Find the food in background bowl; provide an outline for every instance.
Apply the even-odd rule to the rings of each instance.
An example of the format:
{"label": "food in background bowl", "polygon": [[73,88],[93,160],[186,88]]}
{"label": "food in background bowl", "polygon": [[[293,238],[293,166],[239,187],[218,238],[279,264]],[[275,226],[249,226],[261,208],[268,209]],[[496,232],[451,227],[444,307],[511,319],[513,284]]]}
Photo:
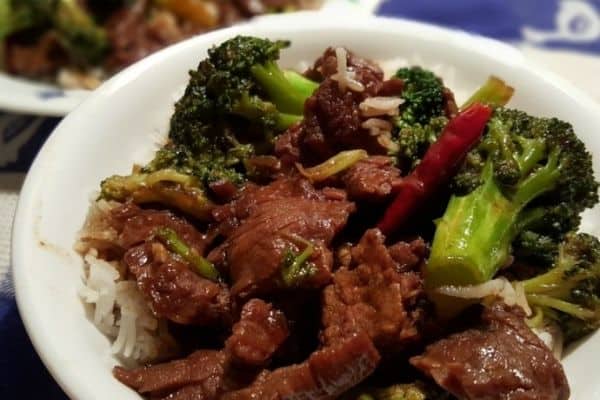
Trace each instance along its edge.
{"label": "food in background bowl", "polygon": [[66,88],[94,89],[107,76],[162,48],[196,34],[222,27],[261,14],[299,9],[316,8],[321,2],[316,0],[105,0],[0,0],[0,68],[10,74],[38,80],[55,82]]}
{"label": "food in background bowl", "polygon": [[76,248],[87,260],[83,300],[93,306],[93,321],[113,342],[113,351],[128,363],[139,361],[155,365],[134,368],[114,367],[115,378],[150,398],[211,399],[350,398],[354,399],[419,398],[506,398],[518,393],[534,398],[567,399],[570,390],[559,360],[564,342],[569,343],[596,329],[599,321],[600,242],[590,234],[578,233],[581,212],[599,202],[590,155],[569,124],[554,118],[540,118],[506,107],[514,89],[493,76],[460,107],[440,78],[418,66],[400,68],[388,78],[377,64],[343,47],[329,47],[304,74],[280,68],[276,60],[289,43],[239,35],[213,48],[193,72],[171,118],[168,138],[148,164],[134,167],[130,175],[113,175],[102,181],[100,197],[94,201]]}

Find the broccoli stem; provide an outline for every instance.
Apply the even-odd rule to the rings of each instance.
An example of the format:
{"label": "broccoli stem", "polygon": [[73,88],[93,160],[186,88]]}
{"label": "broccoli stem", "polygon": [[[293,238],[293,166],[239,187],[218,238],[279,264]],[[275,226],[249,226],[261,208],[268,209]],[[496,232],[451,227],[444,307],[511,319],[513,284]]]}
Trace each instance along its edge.
{"label": "broccoli stem", "polygon": [[299,73],[295,71],[289,70],[283,70],[283,75],[292,86],[306,98],[310,97],[319,86],[319,84],[305,77]]}
{"label": "broccoli stem", "polygon": [[[236,102],[235,107],[231,110],[235,114],[244,117],[250,120],[258,119],[271,113],[274,109],[273,104],[264,101],[257,96],[252,96],[244,95]],[[302,120],[302,114],[298,115],[290,114],[277,111],[274,128],[279,131],[283,131],[292,125]]]}
{"label": "broccoli stem", "polygon": [[196,272],[204,278],[216,281],[219,279],[219,273],[212,263],[207,260],[196,252],[195,249],[189,247],[178,235],[175,231],[169,228],[164,227],[156,230],[155,234],[166,246],[169,250],[181,257],[195,268]]}
{"label": "broccoli stem", "polygon": [[[434,288],[444,285],[465,285],[482,283],[492,278],[500,268],[508,262],[512,243],[523,224],[535,217],[535,209],[525,211],[523,221],[521,212],[526,205],[543,193],[554,188],[559,180],[560,172],[557,152],[551,152],[544,166],[534,171],[512,188],[509,193],[504,193],[497,183],[494,174],[492,163],[487,162],[482,173],[483,184],[465,196],[453,196],[450,200],[445,213],[437,223],[437,227],[428,264],[427,287]],[[532,159],[539,158],[539,149],[525,152],[527,160],[519,159],[519,163],[528,165]]]}
{"label": "broccoli stem", "polygon": [[442,218],[436,222],[437,227],[427,268],[427,287],[435,288],[444,285],[464,285],[482,283],[490,279],[507,260],[510,254],[510,243],[514,237],[514,226],[521,208],[507,199],[493,179],[492,165],[488,162],[482,174],[484,183],[468,195],[452,197]]}
{"label": "broccoli stem", "polygon": [[279,113],[276,122],[275,129],[279,131],[282,131],[288,128],[292,125],[301,121],[303,117],[300,115],[296,115],[283,113]]}
{"label": "broccoli stem", "polygon": [[[287,79],[284,73],[275,62],[269,62],[263,65],[254,65],[251,69],[252,74],[265,91],[278,110],[285,113],[299,115],[303,115],[304,105],[305,101],[314,91],[319,85],[307,79],[294,76],[291,81]],[[293,76],[289,72],[287,76]]]}
{"label": "broccoli stem", "polygon": [[526,296],[530,305],[537,306],[548,307],[563,312],[580,319],[583,320],[594,318],[596,314],[593,310],[587,309],[579,305],[547,295],[539,294],[529,294]]}
{"label": "broccoli stem", "polygon": [[508,103],[514,92],[514,88],[508,85],[502,80],[494,76],[490,76],[486,82],[462,105],[461,110],[465,109],[474,103],[480,103],[489,105],[495,107],[501,107]]}

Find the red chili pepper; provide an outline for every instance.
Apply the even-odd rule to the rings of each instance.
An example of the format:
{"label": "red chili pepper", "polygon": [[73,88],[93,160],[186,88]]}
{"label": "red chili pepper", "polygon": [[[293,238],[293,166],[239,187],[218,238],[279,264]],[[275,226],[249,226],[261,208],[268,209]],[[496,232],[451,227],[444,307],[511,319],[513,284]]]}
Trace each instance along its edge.
{"label": "red chili pepper", "polygon": [[429,148],[421,161],[412,172],[404,180],[395,199],[386,211],[382,219],[378,224],[378,228],[385,234],[390,234],[401,226],[411,214],[423,204],[425,200],[435,193],[440,185],[444,184],[454,173],[470,149],[478,142],[491,115],[493,109],[476,102],[448,122],[439,138]]}

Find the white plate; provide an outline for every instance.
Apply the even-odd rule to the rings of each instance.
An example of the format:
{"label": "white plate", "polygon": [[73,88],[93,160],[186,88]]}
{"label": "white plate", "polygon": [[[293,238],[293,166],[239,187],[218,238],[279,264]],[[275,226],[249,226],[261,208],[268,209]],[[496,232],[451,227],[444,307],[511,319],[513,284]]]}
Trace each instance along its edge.
{"label": "white plate", "polygon": [[[44,116],[64,116],[74,109],[90,94],[90,90],[64,90],[52,84],[38,82],[9,75],[0,71],[0,110]],[[352,12],[368,14],[373,13],[380,0],[325,0],[322,9],[323,11],[336,13],[343,12]]]}
{"label": "white plate", "polygon": [[[593,153],[596,168],[600,166],[600,143],[597,139],[600,112],[589,98],[555,76],[530,66],[517,50],[499,42],[418,23],[380,18],[331,18],[323,14],[304,14],[262,19],[251,24],[207,34],[159,52],[115,76],[98,89],[59,125],[46,143],[32,166],[22,191],[15,222],[12,253],[17,300],[25,325],[35,347],[45,364],[67,394],[77,399],[135,399],[139,397],[113,378],[110,371],[116,361],[111,355],[108,341],[86,317],[77,293],[81,284],[82,262],[72,248],[76,233],[84,221],[91,193],[96,190],[101,179],[111,174],[128,172],[133,161],[141,161],[150,155],[157,134],[165,132],[175,95],[186,82],[188,69],[193,68],[211,46],[239,33],[291,39],[294,46],[284,52],[282,61],[290,67],[301,60],[314,60],[328,45],[346,45],[360,55],[376,59],[398,57],[413,58],[416,54],[427,65],[441,64],[455,67],[453,82],[464,94],[472,90],[490,74],[501,76],[518,89],[511,105],[535,114],[555,116],[572,122]],[[600,368],[600,334],[596,334],[570,353],[563,361],[576,399],[600,399],[600,382],[592,372]],[[596,234],[600,209],[586,213],[584,228]]]}

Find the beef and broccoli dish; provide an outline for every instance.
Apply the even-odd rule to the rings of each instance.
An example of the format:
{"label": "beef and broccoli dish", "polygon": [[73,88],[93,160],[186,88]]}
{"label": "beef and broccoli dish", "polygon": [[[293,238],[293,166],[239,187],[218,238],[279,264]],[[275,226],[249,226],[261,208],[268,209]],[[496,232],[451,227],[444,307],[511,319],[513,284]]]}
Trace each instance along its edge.
{"label": "beef and broccoli dish", "polygon": [[12,75],[37,80],[55,82],[66,88],[94,89],[104,78],[162,48],[198,34],[246,20],[256,15],[316,8],[321,4],[321,0],[0,0],[0,70]]}
{"label": "beef and broccoli dish", "polygon": [[492,75],[462,106],[452,92],[433,72],[418,66],[403,67],[386,77],[376,62],[362,58],[345,47],[330,47],[303,73],[282,68],[277,60],[289,41],[239,36],[213,47],[190,75],[186,91],[176,103],[165,142],[146,165],[135,165],[130,175],[113,175],[102,181],[76,246],[86,261],[85,286],[80,293],[99,329],[111,339],[113,351],[122,362],[112,370],[115,378],[148,399],[266,399],[437,400],[441,399],[566,400],[571,391],[560,361],[563,348],[600,327],[600,242],[590,234],[578,232],[582,212],[598,203],[598,184],[592,168],[592,157],[569,123],[553,118],[539,117],[506,107],[515,89]]}

